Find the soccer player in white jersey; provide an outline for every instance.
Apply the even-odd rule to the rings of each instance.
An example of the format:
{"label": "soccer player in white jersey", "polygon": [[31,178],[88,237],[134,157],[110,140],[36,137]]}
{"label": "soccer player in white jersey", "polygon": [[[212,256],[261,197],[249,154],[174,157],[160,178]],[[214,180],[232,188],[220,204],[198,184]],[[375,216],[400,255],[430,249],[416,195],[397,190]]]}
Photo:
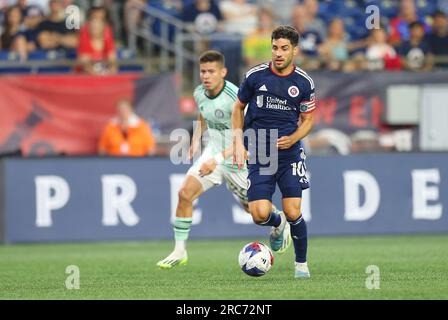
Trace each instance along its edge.
{"label": "soccer player in white jersey", "polygon": [[[175,248],[166,258],[158,262],[157,266],[163,269],[170,269],[178,265],[185,265],[188,260],[186,245],[192,221],[193,201],[210,188],[219,185],[225,180],[228,189],[239,199],[242,206],[248,211],[247,191],[248,187],[247,177],[248,173],[245,166],[240,170],[232,162],[232,140],[231,117],[233,106],[237,97],[238,87],[225,79],[227,71],[223,55],[217,51],[210,50],[202,54],[199,59],[201,84],[194,91],[194,98],[199,110],[198,119],[199,126],[195,129],[189,151],[190,160],[199,151],[203,132],[208,129],[210,139],[208,144],[199,158],[187,172],[187,176],[180,190],[174,225]],[[283,237],[281,243],[277,243],[278,252],[283,252],[290,246],[291,240],[289,234]],[[283,215],[282,211],[277,213]]]}

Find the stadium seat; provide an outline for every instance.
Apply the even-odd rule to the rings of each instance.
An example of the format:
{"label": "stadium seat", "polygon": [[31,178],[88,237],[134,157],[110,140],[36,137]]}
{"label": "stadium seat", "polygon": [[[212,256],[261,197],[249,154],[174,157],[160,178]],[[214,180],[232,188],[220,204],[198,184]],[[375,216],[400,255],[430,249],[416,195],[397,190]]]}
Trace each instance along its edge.
{"label": "stadium seat", "polygon": [[28,55],[28,60],[32,61],[45,60],[47,59],[47,51],[45,50],[36,50],[32,52]]}
{"label": "stadium seat", "polygon": [[117,58],[120,60],[126,60],[135,59],[136,57],[136,53],[132,50],[125,48],[119,48],[116,50],[117,54]]}
{"label": "stadium seat", "polygon": [[27,67],[23,66],[25,67],[0,67],[0,74],[28,74],[32,73],[32,69],[31,67]]}
{"label": "stadium seat", "polygon": [[416,6],[418,14],[421,17],[429,16],[433,14],[436,10],[437,9],[437,5],[436,1],[422,0],[416,0]]}
{"label": "stadium seat", "polygon": [[386,17],[390,19],[398,15],[399,13],[399,7],[397,2],[396,1],[388,0],[383,0],[379,1],[379,6],[381,15]]}
{"label": "stadium seat", "polygon": [[49,66],[41,67],[43,66],[38,67],[38,71],[36,71],[40,74],[60,74],[69,73],[72,71],[72,67],[71,66],[61,65],[58,65],[54,66]]}
{"label": "stadium seat", "polygon": [[0,50],[0,61],[18,61],[18,55],[16,53],[6,50]]}

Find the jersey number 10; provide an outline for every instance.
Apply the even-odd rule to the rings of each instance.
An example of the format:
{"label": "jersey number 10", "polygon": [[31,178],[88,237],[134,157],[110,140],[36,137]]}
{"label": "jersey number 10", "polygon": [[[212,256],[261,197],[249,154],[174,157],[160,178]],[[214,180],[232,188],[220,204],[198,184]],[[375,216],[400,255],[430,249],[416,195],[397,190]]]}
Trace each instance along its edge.
{"label": "jersey number 10", "polygon": [[290,164],[292,165],[292,174],[293,176],[297,176],[304,177],[306,173],[306,169],[305,165],[302,161],[298,161],[300,162]]}

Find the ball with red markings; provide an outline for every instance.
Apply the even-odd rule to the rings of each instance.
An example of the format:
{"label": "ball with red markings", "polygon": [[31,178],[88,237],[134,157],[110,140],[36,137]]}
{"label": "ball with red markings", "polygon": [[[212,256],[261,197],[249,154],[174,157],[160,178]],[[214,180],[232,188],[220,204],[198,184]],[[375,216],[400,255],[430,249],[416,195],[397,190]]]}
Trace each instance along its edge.
{"label": "ball with red markings", "polygon": [[242,249],[239,254],[239,264],[243,272],[250,276],[257,277],[265,275],[271,268],[274,262],[274,257],[270,248],[266,245],[260,242],[255,242],[247,243]]}

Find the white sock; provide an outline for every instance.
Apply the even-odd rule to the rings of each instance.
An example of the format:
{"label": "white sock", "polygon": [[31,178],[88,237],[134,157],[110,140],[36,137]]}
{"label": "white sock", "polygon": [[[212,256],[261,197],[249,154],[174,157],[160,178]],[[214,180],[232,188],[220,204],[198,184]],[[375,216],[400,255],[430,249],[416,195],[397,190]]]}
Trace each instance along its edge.
{"label": "white sock", "polygon": [[173,249],[177,252],[182,252],[186,251],[186,240],[175,240],[175,249]]}

